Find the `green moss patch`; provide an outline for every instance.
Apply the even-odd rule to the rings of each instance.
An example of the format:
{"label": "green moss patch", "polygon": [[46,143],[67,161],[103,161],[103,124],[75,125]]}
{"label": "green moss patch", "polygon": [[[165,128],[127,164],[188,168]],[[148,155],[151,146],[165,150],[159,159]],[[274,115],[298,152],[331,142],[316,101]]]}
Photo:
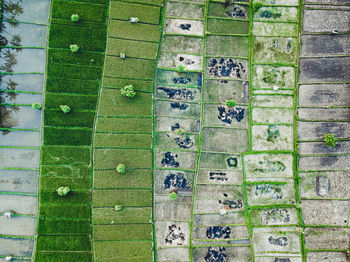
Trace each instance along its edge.
{"label": "green moss patch", "polygon": [[151,150],[127,149],[128,150],[118,149],[95,149],[94,158],[94,164],[95,162],[94,168],[98,169],[99,168],[116,168],[118,164],[122,163],[126,166],[130,168],[152,168],[152,154]]}
{"label": "green moss patch", "polygon": [[152,127],[153,123],[151,119],[139,118],[98,118],[97,120],[97,124],[96,131],[99,132],[131,132],[135,133],[140,132],[144,132],[151,133],[152,131]]}
{"label": "green moss patch", "polygon": [[136,17],[139,19],[139,23],[159,24],[160,18],[160,8],[156,6],[150,6],[138,4],[113,1],[111,2],[110,13],[110,18],[114,19],[127,20],[129,21],[130,17]]}
{"label": "green moss patch", "polygon": [[116,188],[152,188],[152,174],[151,170],[144,169],[140,169],[130,170],[127,169],[125,174],[121,174],[114,170],[98,170],[94,171],[94,188],[96,189],[111,188],[109,189]]}
{"label": "green moss patch", "polygon": [[94,207],[109,207],[107,206],[113,207],[118,204],[123,206],[132,207],[152,207],[152,190],[138,190],[130,189],[128,190],[93,190],[93,203]]}

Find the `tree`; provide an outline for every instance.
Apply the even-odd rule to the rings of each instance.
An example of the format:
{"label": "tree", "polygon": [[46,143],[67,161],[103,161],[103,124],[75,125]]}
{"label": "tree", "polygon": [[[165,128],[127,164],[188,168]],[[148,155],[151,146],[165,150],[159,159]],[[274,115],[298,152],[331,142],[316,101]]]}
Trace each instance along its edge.
{"label": "tree", "polygon": [[71,21],[76,22],[80,21],[79,20],[79,15],[77,14],[72,14],[71,17]]}
{"label": "tree", "polygon": [[60,187],[56,190],[58,195],[61,196],[65,196],[71,191],[69,187],[66,187],[62,186]]}
{"label": "tree", "polygon": [[128,86],[124,86],[121,90],[121,95],[129,98],[133,98],[136,94],[136,91],[135,93],[133,85],[126,85]]}
{"label": "tree", "polygon": [[65,112],[65,114],[70,112],[71,110],[71,108],[67,105],[60,105],[60,109],[61,109],[64,114]]}
{"label": "tree", "polygon": [[126,170],[126,168],[124,164],[119,164],[116,169],[118,173],[124,174]]}
{"label": "tree", "polygon": [[70,45],[70,49],[72,53],[74,53],[78,52],[79,48],[79,46],[75,44],[71,44],[73,45]]}

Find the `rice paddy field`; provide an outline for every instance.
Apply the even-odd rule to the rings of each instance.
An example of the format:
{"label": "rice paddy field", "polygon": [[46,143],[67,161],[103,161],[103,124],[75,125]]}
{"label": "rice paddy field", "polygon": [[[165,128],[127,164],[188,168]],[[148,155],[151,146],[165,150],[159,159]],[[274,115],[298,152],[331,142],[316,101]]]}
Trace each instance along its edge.
{"label": "rice paddy field", "polygon": [[0,0],[1,23],[0,32],[0,261],[30,262],[348,262],[350,257],[350,2],[346,0],[51,0]]}

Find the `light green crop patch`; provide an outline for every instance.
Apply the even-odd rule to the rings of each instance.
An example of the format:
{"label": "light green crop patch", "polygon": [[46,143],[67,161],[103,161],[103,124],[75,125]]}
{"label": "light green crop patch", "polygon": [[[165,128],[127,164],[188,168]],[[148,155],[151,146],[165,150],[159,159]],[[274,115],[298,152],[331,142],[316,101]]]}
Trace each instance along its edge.
{"label": "light green crop patch", "polygon": [[182,53],[199,54],[203,52],[203,39],[199,37],[195,37],[176,35],[163,35],[162,44],[162,50],[164,51],[177,52]]}
{"label": "light green crop patch", "polygon": [[249,21],[231,20],[210,18],[208,18],[208,19],[208,25],[207,30],[209,33],[218,34],[248,34],[249,30]]}
{"label": "light green crop patch", "polygon": [[248,43],[249,39],[248,37],[240,36],[226,36],[212,35],[208,35],[206,41],[206,55],[215,56],[231,56],[248,57],[249,44]]}
{"label": "light green crop patch", "polygon": [[94,240],[125,240],[123,241],[132,240],[151,240],[153,235],[149,233],[152,232],[152,224],[140,224],[122,225],[95,225],[93,228],[93,232]]}
{"label": "light green crop patch", "polygon": [[152,135],[150,134],[114,134],[98,133],[95,135],[95,139],[94,146],[97,147],[111,147],[132,148],[151,148],[152,144]]}
{"label": "light green crop patch", "polygon": [[254,15],[254,20],[272,21],[291,22],[295,22],[297,21],[298,13],[298,9],[295,7],[261,7]]}
{"label": "light green crop patch", "polygon": [[117,212],[112,208],[94,208],[92,211],[92,217],[94,225],[103,224],[112,224],[112,222],[116,224],[129,223],[149,223],[151,217],[151,213],[152,207],[124,207],[121,211]]}
{"label": "light green crop patch", "polygon": [[265,65],[253,65],[253,88],[269,89],[273,89],[275,85],[279,89],[287,89],[285,88],[294,89],[295,87],[295,71],[294,67],[286,67],[284,66],[280,67],[276,67]]}
{"label": "light green crop patch", "polygon": [[238,19],[249,19],[249,6],[244,5],[232,4],[226,4],[211,2],[210,1],[209,6],[208,16],[219,17],[229,18]]}
{"label": "light green crop patch", "polygon": [[257,63],[281,63],[294,64],[296,61],[297,38],[289,37],[253,37],[253,43],[254,61]]}
{"label": "light green crop patch", "polygon": [[128,190],[94,190],[92,196],[93,207],[113,207],[117,204],[124,206],[133,207],[148,207],[152,206],[152,194],[151,190],[143,190],[132,189]]}

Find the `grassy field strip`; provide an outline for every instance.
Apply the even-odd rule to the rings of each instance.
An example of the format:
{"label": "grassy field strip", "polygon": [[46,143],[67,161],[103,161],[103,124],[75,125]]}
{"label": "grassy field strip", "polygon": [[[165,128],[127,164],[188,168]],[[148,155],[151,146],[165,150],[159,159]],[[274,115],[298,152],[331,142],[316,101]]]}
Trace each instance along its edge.
{"label": "grassy field strip", "polygon": [[[35,261],[92,261],[91,244],[91,205],[90,207],[92,170],[91,148],[96,107],[104,60],[104,55],[106,39],[106,18],[109,0],[100,0],[95,3],[58,0],[53,0],[52,4],[47,65],[47,75],[44,111],[43,132],[43,142],[41,162],[39,219]],[[72,190],[66,197],[58,196],[56,190],[62,186],[67,186]],[[76,44],[79,48],[78,52],[74,53],[69,49],[71,44]],[[62,104],[70,107],[70,112],[65,113],[59,108]],[[71,14],[79,14],[79,22],[71,21]]]}
{"label": "grassy field strip", "polygon": [[[160,25],[161,6],[162,2],[151,2],[155,5],[148,5],[151,1],[110,1],[110,7],[108,25],[108,35],[102,86],[100,94],[96,125],[94,132],[94,164],[92,210],[94,261],[153,261],[153,232],[152,215],[153,199],[152,192],[153,178],[152,173],[153,95],[155,68],[161,31]],[[120,89],[128,85],[132,85],[137,95],[133,98],[128,98],[121,95]],[[116,169],[122,163],[126,168],[126,173],[119,173]],[[129,20],[131,16],[139,19],[138,23],[132,24]],[[120,211],[115,210],[116,205],[123,207]],[[125,58],[121,58],[121,54],[125,54]]]}
{"label": "grassy field strip", "polygon": [[[1,79],[0,109],[1,113],[0,160],[0,175],[1,179],[0,192],[1,211],[0,224],[0,259],[10,255],[19,260],[30,261],[33,255],[37,223],[38,207],[38,176],[40,164],[41,128],[41,119],[42,113],[31,108],[33,102],[42,102],[42,96],[46,56],[46,36],[48,27],[49,1],[41,3],[41,13],[34,17],[30,14],[31,7],[22,3],[16,3],[12,6],[7,2],[0,1],[1,15]],[[11,218],[4,217],[7,212],[11,212]],[[38,7],[37,2],[32,5]]]}
{"label": "grassy field strip", "polygon": [[[343,81],[349,81],[349,76],[342,74],[343,69],[347,72],[349,51],[345,46],[349,39],[349,31],[347,19],[349,11],[345,11],[345,4],[340,1],[334,1],[328,5],[309,5],[304,1],[300,1],[304,10],[300,20],[301,43],[299,52],[301,57],[298,63],[297,101],[295,105],[296,115],[295,122],[298,126],[296,130],[296,148],[298,155],[297,161],[300,198],[300,216],[303,228],[304,261],[322,261],[327,254],[335,260],[344,261],[349,261],[348,245],[350,234],[350,197],[347,189],[350,183],[349,148],[349,141],[350,135],[347,131],[349,124],[349,106],[350,108],[348,89],[350,85]],[[307,65],[311,64],[315,65],[315,62],[323,64],[318,68],[312,65],[308,70]],[[332,29],[337,29],[340,34],[332,34]],[[335,137],[328,142],[325,135]],[[330,43],[331,48],[324,48]],[[322,21],[323,17],[327,17],[327,20]]]}
{"label": "grassy field strip", "polygon": [[300,208],[298,187],[294,141],[295,93],[295,88],[297,81],[297,69],[299,38],[298,40],[299,31],[298,20],[301,13],[297,7],[280,6],[277,2],[275,6],[258,6],[256,0],[251,5],[252,11],[251,15],[250,62],[250,78],[251,82],[250,99],[250,133],[251,149],[243,155],[244,178],[246,202],[250,221],[253,261],[279,260],[284,259],[291,261],[303,261],[303,240],[301,232]]}

